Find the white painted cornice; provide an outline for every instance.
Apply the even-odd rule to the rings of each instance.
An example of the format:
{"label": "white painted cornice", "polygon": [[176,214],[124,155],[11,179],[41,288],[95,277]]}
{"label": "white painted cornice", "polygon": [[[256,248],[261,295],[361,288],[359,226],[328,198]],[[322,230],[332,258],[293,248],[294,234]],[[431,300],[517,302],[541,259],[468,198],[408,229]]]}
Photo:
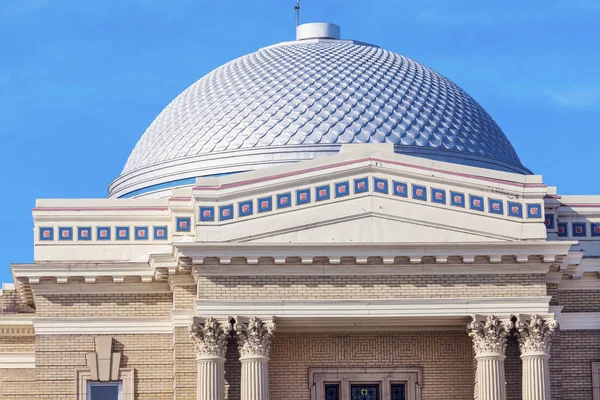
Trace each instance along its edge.
{"label": "white painted cornice", "polygon": [[0,369],[24,369],[35,368],[35,352],[0,352]]}
{"label": "white painted cornice", "polygon": [[573,313],[562,313],[557,315],[556,318],[559,322],[560,326],[560,330],[600,330],[600,312],[575,312]]}
{"label": "white painted cornice", "polygon": [[261,257],[273,258],[275,264],[285,264],[288,257],[300,258],[302,264],[312,264],[315,258],[327,257],[330,264],[339,264],[344,257],[353,257],[357,264],[367,264],[369,257],[381,257],[384,264],[394,264],[395,257],[407,257],[411,264],[420,264],[424,257],[434,257],[436,263],[447,263],[449,257],[461,257],[463,263],[470,264],[474,262],[476,257],[487,257],[491,263],[500,263],[503,257],[514,257],[518,263],[527,263],[530,256],[541,256],[544,263],[554,263],[562,260],[569,252],[570,247],[577,242],[527,241],[512,242],[454,243],[409,243],[387,244],[372,243],[314,244],[248,243],[174,243],[179,255],[191,258],[194,264],[204,264],[205,258],[218,258],[221,264],[231,264],[234,258],[244,258],[248,264],[258,264]]}
{"label": "white painted cornice", "polygon": [[549,269],[549,264],[537,263],[513,264],[493,264],[487,263],[459,264],[449,263],[447,264],[419,264],[367,265],[344,265],[317,264],[303,265],[299,264],[273,265],[199,265],[195,267],[195,276],[324,276],[393,276],[438,275],[493,275],[546,274]]}
{"label": "white painted cornice", "polygon": [[95,283],[98,277],[112,277],[113,282],[118,283],[123,283],[126,277],[137,277],[144,283],[152,282],[154,273],[148,263],[75,263],[37,262],[33,264],[12,264],[11,266],[15,280],[21,280],[26,279],[31,284],[38,284],[42,278],[56,278],[56,282],[67,284],[70,277],[83,277],[86,283]]}
{"label": "white painted cornice", "polygon": [[156,317],[74,317],[72,318],[35,318],[33,322],[36,335],[64,335],[87,334],[110,334],[114,335],[121,334],[172,334],[173,330],[171,318]]}
{"label": "white painted cornice", "polygon": [[19,314],[0,314],[0,335],[11,336],[31,336],[34,334],[33,323],[33,319],[35,318],[35,314],[31,313],[21,313]]}

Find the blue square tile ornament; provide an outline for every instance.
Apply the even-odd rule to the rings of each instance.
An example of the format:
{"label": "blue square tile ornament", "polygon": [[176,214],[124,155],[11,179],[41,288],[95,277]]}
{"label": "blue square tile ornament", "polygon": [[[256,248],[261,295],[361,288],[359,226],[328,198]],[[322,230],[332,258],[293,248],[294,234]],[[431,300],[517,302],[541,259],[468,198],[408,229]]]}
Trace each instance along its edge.
{"label": "blue square tile ornament", "polygon": [[442,189],[432,188],[431,191],[431,198],[432,202],[442,204],[446,204],[446,191]]}
{"label": "blue square tile ornament", "polygon": [[238,214],[240,217],[249,216],[253,214],[253,203],[252,199],[247,201],[239,202],[238,205]]}
{"label": "blue square tile ornament", "polygon": [[349,183],[350,182],[347,181],[343,182],[339,182],[335,184],[335,196],[336,198],[348,196],[350,191],[349,190]]}
{"label": "blue square tile ornament", "polygon": [[97,240],[100,240],[107,241],[111,240],[111,228],[109,227],[97,227]]}
{"label": "blue square tile ornament", "polygon": [[483,197],[479,196],[470,195],[469,198],[470,209],[478,211],[484,211],[484,202]]}
{"label": "blue square tile ornament", "polygon": [[39,240],[42,241],[53,241],[54,239],[54,228],[50,227],[40,227],[39,230]]}
{"label": "blue square tile ornament", "polygon": [[575,237],[586,237],[587,235],[587,231],[586,226],[587,228],[587,223],[583,222],[575,222],[573,223],[572,224],[572,235]]}
{"label": "blue square tile ornament", "polygon": [[176,231],[179,232],[190,232],[191,230],[191,218],[187,217],[177,217],[176,220]]}
{"label": "blue square tile ornament", "polygon": [[542,209],[541,204],[527,204],[527,217],[530,218],[542,218]]}
{"label": "blue square tile ornament", "polygon": [[148,235],[149,231],[148,227],[140,227],[136,226],[134,229],[135,233],[135,240],[147,240],[149,239]]}
{"label": "blue square tile ornament", "polygon": [[488,202],[489,212],[491,213],[503,215],[504,213],[503,205],[503,201],[498,199],[489,199]]}
{"label": "blue square tile ornament", "polygon": [[296,204],[299,205],[307,204],[311,202],[311,193],[310,189],[301,189],[296,191]]}
{"label": "blue square tile ornament", "polygon": [[415,199],[425,201],[427,200],[427,190],[425,186],[416,185],[412,185],[412,195],[413,199]]}
{"label": "blue square tile ornament", "polygon": [[316,197],[316,201],[330,200],[330,187],[331,186],[327,185],[326,186],[322,186],[316,187],[315,191]]}
{"label": "blue square tile ornament", "polygon": [[408,189],[407,184],[403,182],[393,181],[393,192],[394,196],[405,197],[409,196],[408,195]]}
{"label": "blue square tile ornament", "polygon": [[257,199],[258,208],[258,212],[260,213],[272,211],[273,207],[272,198],[271,196],[267,197]]}
{"label": "blue square tile ornament", "polygon": [[130,236],[130,228],[128,227],[116,227],[116,240],[121,240],[121,241],[125,240],[129,240]]}
{"label": "blue square tile ornament", "polygon": [[388,194],[389,192],[387,179],[375,178],[373,178],[374,191],[379,193]]}
{"label": "blue square tile ornament", "polygon": [[291,193],[287,193],[278,194],[277,197],[277,208],[280,209],[291,207],[292,203],[291,198]]}
{"label": "blue square tile ornament", "polygon": [[465,194],[460,192],[451,191],[450,194],[450,204],[453,206],[465,208]]}
{"label": "blue square tile ornament", "polygon": [[591,227],[590,232],[591,232],[591,236],[596,237],[600,237],[600,223],[591,223]]}
{"label": "blue square tile ornament", "polygon": [[557,225],[558,236],[561,237],[568,237],[568,223],[560,223],[560,221]]}
{"label": "blue square tile ornament", "polygon": [[90,227],[78,227],[78,241],[88,241],[92,240],[92,228]]}
{"label": "blue square tile ornament", "polygon": [[215,221],[215,208],[210,206],[201,206],[199,210],[200,220],[202,222],[211,222]]}
{"label": "blue square tile ornament", "polygon": [[358,179],[354,179],[354,193],[356,194],[368,192],[369,190],[368,178],[362,178]]}
{"label": "blue square tile ornament", "polygon": [[153,226],[154,235],[154,239],[157,240],[167,240],[168,236],[168,227],[166,226],[155,226],[154,228]]}
{"label": "blue square tile ornament", "polygon": [[508,215],[514,217],[522,218],[523,214],[522,204],[518,203],[510,202],[508,202]]}
{"label": "blue square tile ornament", "polygon": [[224,205],[219,207],[219,221],[222,221],[229,220],[233,219],[234,210],[233,209],[233,204],[228,204],[230,205]]}
{"label": "blue square tile ornament", "polygon": [[553,229],[555,225],[555,215],[553,214],[546,214],[545,217],[545,225],[547,229]]}
{"label": "blue square tile ornament", "polygon": [[73,239],[73,228],[71,227],[59,227],[59,238],[58,236],[59,241],[72,241]]}

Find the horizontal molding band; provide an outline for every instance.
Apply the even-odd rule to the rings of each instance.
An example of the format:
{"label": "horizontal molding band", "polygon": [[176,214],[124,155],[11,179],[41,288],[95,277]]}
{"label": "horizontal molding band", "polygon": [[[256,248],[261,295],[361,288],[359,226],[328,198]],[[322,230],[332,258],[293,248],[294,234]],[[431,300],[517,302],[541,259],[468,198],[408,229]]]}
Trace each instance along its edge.
{"label": "horizontal molding band", "polygon": [[24,369],[35,368],[35,352],[0,352],[0,369]]}
{"label": "horizontal molding band", "polygon": [[535,297],[443,298],[437,298],[378,300],[252,300],[245,299],[239,300],[195,300],[196,315],[220,317],[230,315],[272,315],[278,319],[333,318],[359,318],[424,317],[461,317],[479,314],[507,315],[512,314],[549,314],[549,308],[550,296]]}
{"label": "horizontal molding band", "polygon": [[70,335],[93,334],[173,334],[173,327],[171,318],[154,317],[65,317],[63,318],[38,318],[34,319],[33,323],[36,335]]}
{"label": "horizontal molding band", "polygon": [[557,315],[556,317],[559,322],[560,326],[560,330],[564,331],[567,330],[600,330],[600,312],[575,312],[573,313],[562,313]]}

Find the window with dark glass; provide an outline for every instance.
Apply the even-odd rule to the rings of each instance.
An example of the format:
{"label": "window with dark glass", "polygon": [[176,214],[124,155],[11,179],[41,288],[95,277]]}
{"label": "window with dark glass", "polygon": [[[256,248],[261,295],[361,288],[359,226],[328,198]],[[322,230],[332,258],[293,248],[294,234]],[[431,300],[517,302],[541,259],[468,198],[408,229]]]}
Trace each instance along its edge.
{"label": "window with dark glass", "polygon": [[121,400],[121,383],[119,382],[99,383],[101,382],[88,382],[87,400]]}
{"label": "window with dark glass", "polygon": [[340,400],[339,388],[339,384],[326,384],[325,387],[325,400]]}
{"label": "window with dark glass", "polygon": [[406,391],[405,386],[405,384],[391,384],[391,400],[405,400]]}
{"label": "window with dark glass", "polygon": [[351,400],[380,400],[379,395],[379,385],[366,384],[368,385],[351,385]]}

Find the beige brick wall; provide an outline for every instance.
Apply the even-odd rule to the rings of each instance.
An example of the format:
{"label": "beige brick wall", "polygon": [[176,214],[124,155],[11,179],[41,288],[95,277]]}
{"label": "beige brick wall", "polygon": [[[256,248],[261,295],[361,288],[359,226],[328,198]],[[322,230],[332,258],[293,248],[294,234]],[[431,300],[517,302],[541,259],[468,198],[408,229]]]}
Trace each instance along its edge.
{"label": "beige brick wall", "polygon": [[594,290],[559,290],[557,293],[557,304],[564,306],[562,313],[563,312],[600,312],[600,291]]}
{"label": "beige brick wall", "polygon": [[[368,368],[423,367],[422,395],[425,400],[447,400],[450,393],[453,400],[473,400],[473,359],[471,342],[466,333],[417,333],[343,334],[300,334],[278,333],[274,341],[269,366],[271,400],[309,400],[308,370],[312,367],[363,367]],[[239,400],[239,364],[235,346],[230,346],[226,366],[227,400]]]}
{"label": "beige brick wall", "polygon": [[[147,334],[149,335],[114,335],[114,350],[123,354],[121,364],[123,368],[131,367],[135,368],[135,398],[141,400],[151,399],[156,400],[173,400],[173,340],[171,335]],[[94,338],[98,335],[37,335],[36,340],[36,362],[35,379],[37,387],[41,390],[36,397],[29,395],[25,399],[59,399],[70,400],[74,399],[75,375],[75,368],[86,368],[86,353],[95,351]]]}
{"label": "beige brick wall", "polygon": [[181,327],[177,327],[173,336],[173,384],[176,400],[196,400],[196,385],[197,369],[194,345],[189,336],[188,329]]}
{"label": "beige brick wall", "polygon": [[600,331],[585,330],[587,331],[560,331],[553,340],[550,362],[550,371],[552,386],[552,398],[563,400],[592,400],[592,379],[591,362],[600,361]]}
{"label": "beige brick wall", "polygon": [[29,400],[34,398],[32,394],[36,392],[35,369],[0,369],[0,399],[5,400]]}
{"label": "beige brick wall", "polygon": [[36,296],[36,317],[80,317],[129,316],[160,316],[169,317],[172,306],[172,294],[167,292],[162,294],[99,294],[65,295],[42,295]]}
{"label": "beige brick wall", "polygon": [[185,286],[177,286],[173,288],[173,308],[178,309],[193,309],[194,301],[196,298],[197,293],[197,289],[196,285],[187,285]]}
{"label": "beige brick wall", "polygon": [[508,337],[505,364],[505,373],[507,393],[507,400],[522,400],[522,362],[520,358],[520,352],[517,339],[513,336]]}
{"label": "beige brick wall", "polygon": [[32,336],[0,336],[0,352],[35,352],[35,338],[32,334]]}
{"label": "beige brick wall", "polygon": [[2,294],[0,297],[0,313],[12,313],[31,312],[35,312],[31,307],[27,305],[22,303],[20,298],[16,290],[8,290],[4,289]]}
{"label": "beige brick wall", "polygon": [[545,275],[538,274],[522,275],[494,275],[470,276],[464,275],[442,276],[430,275],[408,276],[264,276],[253,277],[241,276],[217,277],[198,277],[198,298],[203,299],[286,298],[295,299],[348,299],[403,298],[483,297],[538,296],[546,295]]}

